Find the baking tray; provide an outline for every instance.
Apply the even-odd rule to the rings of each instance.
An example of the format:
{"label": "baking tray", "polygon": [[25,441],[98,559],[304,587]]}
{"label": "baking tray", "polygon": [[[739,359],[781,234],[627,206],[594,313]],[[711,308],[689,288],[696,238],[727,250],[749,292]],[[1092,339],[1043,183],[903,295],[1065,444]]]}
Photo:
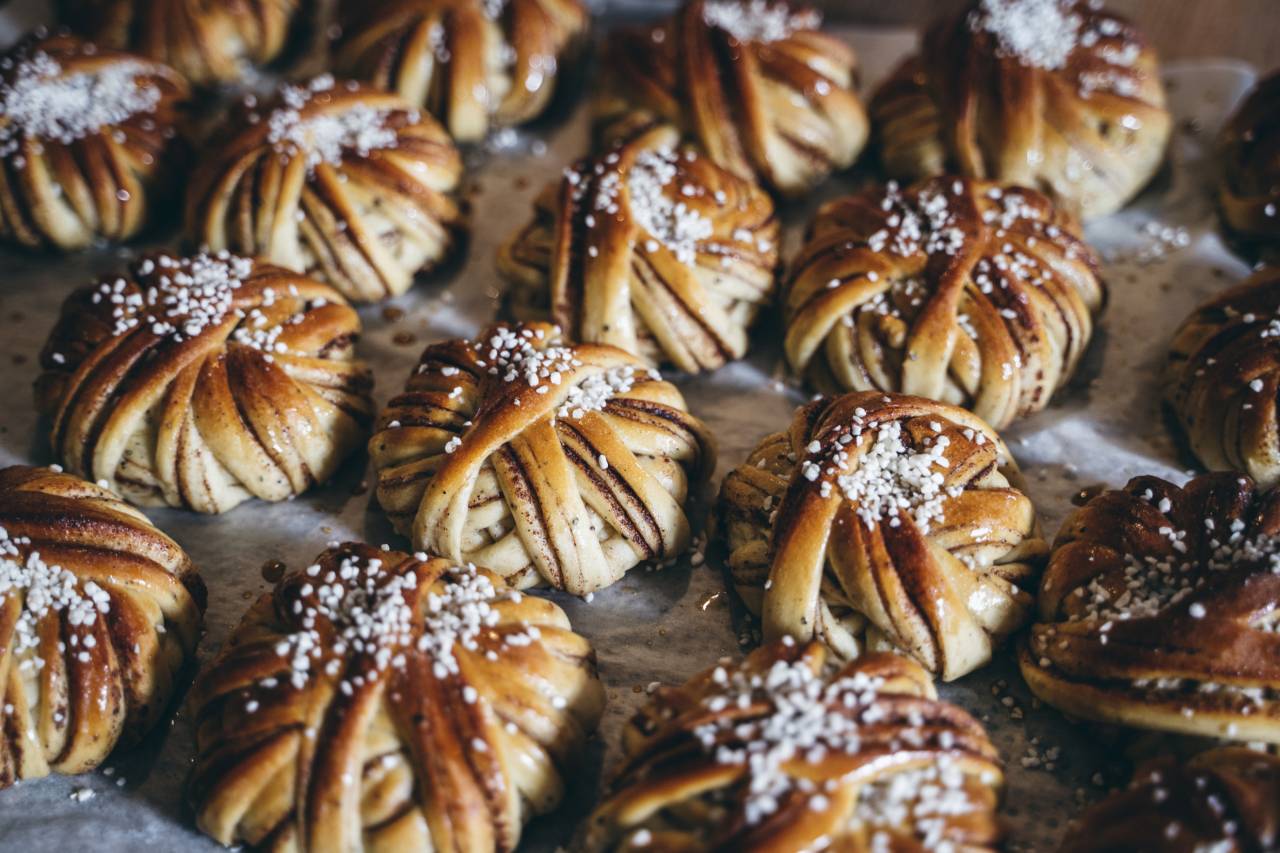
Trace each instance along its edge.
{"label": "baking tray", "polygon": [[[1103,256],[1111,300],[1077,376],[1047,410],[1005,431],[1048,533],[1056,531],[1080,489],[1147,473],[1182,481],[1190,475],[1162,420],[1159,379],[1167,341],[1182,318],[1202,299],[1243,278],[1248,270],[1217,237],[1212,200],[1212,138],[1227,112],[1254,80],[1253,70],[1237,62],[1174,63],[1165,69],[1176,123],[1169,164],[1135,205],[1086,229]],[[586,758],[586,771],[574,774],[563,808],[528,828],[525,850],[552,850],[565,842],[592,805],[613,761],[620,726],[643,700],[648,683],[681,681],[750,642],[751,627],[725,583],[722,549],[713,541],[703,559],[686,558],[660,572],[639,567],[590,603],[551,594],[596,649],[609,703],[601,729]],[[394,301],[360,309],[366,330],[358,351],[374,368],[380,404],[398,391],[426,343],[473,333],[494,317],[501,293],[493,262],[495,248],[528,217],[535,193],[588,147],[587,115],[580,105],[518,133],[506,133],[469,152],[465,189],[474,227],[465,258]],[[193,751],[189,720],[175,712],[141,746],[113,757],[94,774],[32,781],[0,793],[0,849],[38,852],[74,849],[215,850],[217,845],[197,833],[181,795]],[[303,567],[332,540],[356,539],[405,546],[371,504],[365,457],[347,463],[332,483],[285,504],[247,503],[219,518],[166,509],[147,513],[187,550],[203,572],[210,594],[200,661],[215,653],[252,599],[268,588],[261,569],[272,560]],[[940,691],[981,718],[1009,767],[1004,805],[1012,850],[1051,850],[1080,806],[1128,777],[1115,745],[1031,700],[1006,647],[992,664]],[[143,247],[97,250],[65,259],[0,252],[0,463],[50,463],[45,423],[37,419],[31,402],[37,355],[65,295],[95,275],[117,269]],[[704,516],[724,474],[743,459],[761,436],[785,426],[794,407],[808,397],[781,370],[780,328],[767,323],[756,331],[750,358],[707,377],[672,377],[719,440],[719,466],[700,506]],[[915,44],[911,32],[836,27],[860,53],[866,92]],[[818,204],[868,180],[856,169],[784,209],[786,258],[794,255],[804,223]],[[22,0],[0,15],[0,42],[6,43],[39,16],[40,4]]]}

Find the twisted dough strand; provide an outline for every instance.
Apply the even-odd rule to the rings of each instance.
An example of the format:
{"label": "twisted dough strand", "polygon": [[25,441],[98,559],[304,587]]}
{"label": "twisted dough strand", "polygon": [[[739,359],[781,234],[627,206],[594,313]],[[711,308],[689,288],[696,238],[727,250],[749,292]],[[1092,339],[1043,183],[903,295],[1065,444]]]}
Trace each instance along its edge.
{"label": "twisted dough strand", "polygon": [[205,587],[181,548],[108,490],[52,469],[17,466],[0,470],[0,700],[4,724],[0,736],[0,788],[53,773],[80,774],[100,765],[116,745],[133,744],[153,727],[167,707],[181,668],[194,656],[205,600]]}

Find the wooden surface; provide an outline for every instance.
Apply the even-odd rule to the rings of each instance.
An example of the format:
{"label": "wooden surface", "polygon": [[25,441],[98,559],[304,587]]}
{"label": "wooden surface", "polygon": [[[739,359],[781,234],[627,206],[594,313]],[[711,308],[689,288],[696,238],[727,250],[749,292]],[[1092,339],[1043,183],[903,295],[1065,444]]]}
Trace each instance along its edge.
{"label": "wooden surface", "polygon": [[[1164,58],[1213,57],[1232,57],[1248,61],[1264,71],[1280,66],[1280,0],[1105,0],[1106,7],[1138,21]],[[919,26],[942,11],[963,4],[961,0],[816,0],[830,13],[853,21],[893,25]]]}

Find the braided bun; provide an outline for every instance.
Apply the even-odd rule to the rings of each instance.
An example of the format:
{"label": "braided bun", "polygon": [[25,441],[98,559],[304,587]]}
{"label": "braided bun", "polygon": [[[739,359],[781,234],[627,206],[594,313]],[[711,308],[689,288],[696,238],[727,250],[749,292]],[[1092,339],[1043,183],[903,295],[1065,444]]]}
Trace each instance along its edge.
{"label": "braided bun", "polygon": [[310,568],[287,575],[249,610],[219,655],[197,679],[188,701],[196,728],[196,760],[188,792],[201,829],[224,845],[246,843],[262,850],[410,850],[515,851],[525,822],[556,807],[564,793],[565,775],[600,718],[604,700],[592,650],[556,604],[510,590],[497,575],[482,569],[350,543],[326,550]]}
{"label": "braided bun", "polygon": [[933,178],[901,191],[893,184],[827,203],[810,225],[808,242],[796,260],[786,296],[786,352],[791,365],[824,394],[855,390],[901,391],[969,408],[997,429],[1041,409],[1070,378],[1091,337],[1094,317],[1106,300],[1099,259],[1082,240],[1077,222],[1057,211],[1045,196],[1030,190],[965,179]]}
{"label": "braided bun", "polygon": [[877,91],[870,105],[883,167],[893,177],[912,180],[945,172],[1042,189],[1059,207],[1078,218],[1091,219],[1120,209],[1149,182],[1161,165],[1172,127],[1155,53],[1132,24],[1088,0],[972,0],[961,12],[943,17],[924,32],[921,53],[905,61]]}
{"label": "braided bun", "polygon": [[927,674],[918,665],[895,655],[875,654],[837,669],[827,665],[823,646],[786,641],[759,648],[738,665],[727,660],[678,687],[660,687],[623,732],[625,758],[610,793],[590,821],[581,850],[593,853],[641,849],[660,851],[713,850],[756,851],[841,850],[961,850],[977,852],[999,850],[1001,831],[995,812],[1003,777],[996,751],[979,723],[964,711],[939,700]]}
{"label": "braided bun", "polygon": [[0,700],[4,724],[0,731],[0,788],[53,773],[82,774],[101,764],[115,747],[134,744],[155,725],[168,706],[181,670],[194,657],[205,601],[205,588],[184,550],[108,490],[53,469],[18,466],[0,469],[0,649]]}
{"label": "braided bun", "polygon": [[612,141],[658,121],[672,123],[699,145],[715,163],[737,175],[790,195],[799,195],[821,183],[830,173],[850,167],[865,144],[868,129],[865,110],[854,89],[857,57],[842,41],[819,31],[821,16],[811,8],[794,6],[787,0],[689,0],[668,20],[655,26],[618,30],[607,37],[603,92],[597,104],[601,136]]}
{"label": "braided bun", "polygon": [[648,130],[602,156],[583,160],[538,198],[535,219],[499,251],[498,270],[512,282],[511,301],[521,319],[552,319],[577,340],[610,344],[644,357],[650,364],[670,364],[689,373],[715,369],[747,353],[749,328],[761,305],[771,298],[778,262],[779,223],[769,196],[749,182],[719,168],[701,154],[677,148],[678,133],[667,125]]}
{"label": "braided bun", "polygon": [[1228,747],[1208,750],[1181,765],[1173,756],[1151,760],[1137,771],[1128,789],[1114,793],[1086,811],[1061,847],[1061,853],[1125,853],[1160,850],[1164,853],[1242,853],[1276,849],[1280,844],[1280,758],[1250,749]]}
{"label": "braided bun", "polygon": [[349,0],[343,37],[335,52],[338,72],[397,94],[437,116],[459,143],[482,140],[492,127],[521,124],[537,117],[548,108],[565,65],[581,50],[590,15],[579,0]]}
{"label": "braided bun", "polygon": [[252,68],[270,64],[284,52],[304,4],[304,0],[93,0],[56,0],[60,19],[105,46],[133,51],[170,64],[196,85],[211,85],[243,80]]}
{"label": "braided bun", "polygon": [[1211,470],[1241,470],[1266,489],[1280,483],[1280,418],[1275,401],[1280,391],[1280,267],[1261,269],[1245,282],[1208,301],[1187,318],[1173,338],[1165,380],[1165,395],[1193,453]]}
{"label": "braided bun", "polygon": [[1218,199],[1225,226],[1230,236],[1250,255],[1258,255],[1280,264],[1280,117],[1280,71],[1275,71],[1255,86],[1223,127],[1219,141],[1219,156],[1222,171],[1219,182]]}
{"label": "braided bun", "polygon": [[0,67],[0,240],[34,249],[80,250],[99,240],[124,241],[136,236],[155,219],[185,157],[185,147],[177,135],[178,112],[190,93],[184,80],[169,67],[127,54],[101,50],[73,35],[31,35],[4,55]]}
{"label": "braided bun", "polygon": [[1059,534],[1041,586],[1039,621],[1020,650],[1020,667],[1032,692],[1069,714],[1092,720],[1195,735],[1280,743],[1280,636],[1275,605],[1280,596],[1280,491],[1258,493],[1249,478],[1232,472],[1198,476],[1181,489],[1157,477],[1136,477],[1121,490],[1103,492],[1072,513]]}
{"label": "braided bun", "polygon": [[1031,590],[1046,550],[1030,499],[1020,489],[1017,468],[997,432],[967,411],[921,398],[873,392],[818,399],[798,409],[788,431],[769,436],[723,481],[719,518],[727,540],[733,582],[751,612],[762,615],[765,640],[789,636],[822,641],[841,658],[852,659],[869,651],[899,650],[947,681],[987,664],[997,643],[1031,619],[1034,600]]}
{"label": "braided bun", "polygon": [[454,340],[427,347],[401,395],[392,399],[380,417],[369,448],[378,477],[376,496],[396,528],[425,551],[489,566],[517,589],[546,584],[579,596],[610,585],[642,560],[669,560],[689,548],[692,529],[684,506],[714,468],[714,446],[707,428],[687,411],[681,393],[633,356],[604,344],[565,345],[554,326],[535,324],[493,326],[473,340]]}
{"label": "braided bun", "polygon": [[361,328],[358,316],[331,287],[270,265],[224,254],[179,258],[153,254],[134,263],[126,273],[77,290],[67,300],[41,355],[42,373],[36,387],[37,407],[52,418],[50,433],[54,453],[72,473],[105,482],[131,502],[145,506],[170,505],[210,513],[221,513],[252,497],[275,501],[288,499],[329,478],[365,437],[373,414],[371,373],[352,353]]}
{"label": "braided bun", "polygon": [[462,158],[443,129],[433,119],[392,94],[379,92],[322,75],[305,84],[283,87],[263,109],[250,100],[231,121],[222,139],[211,144],[214,153],[193,176],[188,195],[187,226],[191,241],[209,248],[253,255],[328,282],[352,300],[375,301],[406,292],[418,272],[436,265],[452,251],[463,217],[452,195],[461,178]]}

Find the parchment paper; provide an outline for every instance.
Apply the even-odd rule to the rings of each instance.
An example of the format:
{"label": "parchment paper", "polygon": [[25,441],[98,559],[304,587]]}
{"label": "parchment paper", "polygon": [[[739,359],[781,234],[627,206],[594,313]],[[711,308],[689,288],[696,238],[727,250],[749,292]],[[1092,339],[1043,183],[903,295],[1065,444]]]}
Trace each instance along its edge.
{"label": "parchment paper", "polygon": [[[1162,418],[1158,377],[1173,328],[1200,300],[1243,278],[1248,268],[1225,250],[1217,234],[1211,199],[1212,162],[1206,158],[1216,128],[1255,76],[1249,67],[1232,61],[1171,65],[1166,73],[1177,124],[1168,168],[1130,209],[1088,227],[1089,239],[1108,256],[1109,305],[1077,377],[1046,411],[1006,431],[1048,533],[1056,532],[1076,491],[1097,483],[1118,484],[1139,473],[1186,479],[1191,461],[1180,459]],[[608,694],[607,714],[582,771],[574,775],[563,809],[529,827],[526,850],[550,850],[563,843],[597,796],[599,780],[613,760],[618,728],[642,700],[649,682],[683,680],[724,655],[737,655],[749,627],[723,578],[721,548],[712,542],[705,564],[695,568],[688,559],[662,572],[637,569],[589,603],[555,594],[576,628],[594,643]],[[423,346],[439,339],[473,333],[493,317],[501,287],[493,268],[494,249],[529,215],[532,197],[587,147],[586,115],[579,109],[471,152],[466,194],[473,206],[473,233],[465,260],[384,306],[362,308],[365,333],[358,352],[375,367],[379,403],[398,391]],[[178,712],[137,749],[112,756],[105,768],[83,777],[36,780],[0,793],[0,849],[20,851],[113,850],[214,850],[217,845],[197,833],[181,796],[193,749],[189,722]],[[369,501],[366,458],[352,459],[333,484],[284,504],[247,503],[219,518],[162,509],[148,514],[190,552],[206,578],[211,593],[200,660],[214,654],[251,600],[267,588],[260,569],[270,559],[304,567],[329,541],[353,538],[405,547]],[[1014,850],[1052,850],[1080,804],[1127,780],[1115,746],[1032,701],[1006,648],[995,663],[940,691],[982,718],[1009,767],[1004,810]],[[0,464],[51,462],[45,424],[36,419],[31,401],[37,354],[66,294],[92,276],[119,268],[136,248],[100,250],[64,259],[0,252]],[[719,467],[701,507],[705,511],[722,478],[765,434],[783,427],[807,393],[781,380],[777,318],[757,330],[750,359],[705,378],[676,377],[693,411],[709,424],[720,442]],[[845,30],[863,62],[864,90],[873,86],[914,43],[909,32]],[[787,208],[787,256],[794,254],[804,221],[820,200],[841,194],[867,178],[857,172],[832,180],[812,198]],[[0,14],[0,42],[7,43],[36,16],[29,1]]]}

